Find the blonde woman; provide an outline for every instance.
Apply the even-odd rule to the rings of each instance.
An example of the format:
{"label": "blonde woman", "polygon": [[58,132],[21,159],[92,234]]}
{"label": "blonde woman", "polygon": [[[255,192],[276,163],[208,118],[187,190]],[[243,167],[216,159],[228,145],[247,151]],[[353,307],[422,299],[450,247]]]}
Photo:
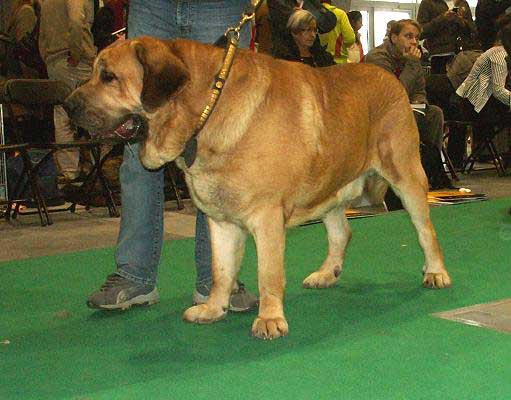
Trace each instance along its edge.
{"label": "blonde woman", "polygon": [[290,38],[288,47],[286,52],[273,54],[278,58],[282,58],[291,61],[297,61],[302,62],[313,67],[323,67],[335,64],[332,55],[325,50],[321,45],[318,36],[318,28],[316,18],[309,12],[303,9],[296,9],[290,16],[287,22],[286,27]]}

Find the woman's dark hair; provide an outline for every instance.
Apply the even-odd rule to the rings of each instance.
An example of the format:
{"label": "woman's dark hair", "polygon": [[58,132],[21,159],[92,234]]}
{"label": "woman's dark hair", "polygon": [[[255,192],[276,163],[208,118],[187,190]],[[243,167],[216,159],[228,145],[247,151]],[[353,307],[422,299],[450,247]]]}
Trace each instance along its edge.
{"label": "woman's dark hair", "polygon": [[506,13],[501,15],[497,18],[496,23],[497,29],[500,30],[507,26],[511,24],[511,13]]}
{"label": "woman's dark hair", "polygon": [[[511,26],[511,13],[501,15],[496,22],[498,30],[497,37],[497,41],[501,41],[504,45],[504,41],[508,41],[509,44],[509,34],[510,30],[509,29]],[[509,51],[507,48],[506,50],[509,55]]]}
{"label": "woman's dark hair", "polygon": [[352,10],[354,11],[349,11],[347,14],[350,24],[353,26],[357,21],[362,20],[362,15],[360,11]]}
{"label": "woman's dark hair", "polygon": [[502,44],[506,51],[508,55],[508,57],[511,56],[511,24],[509,24],[505,26],[499,31],[500,37]]}

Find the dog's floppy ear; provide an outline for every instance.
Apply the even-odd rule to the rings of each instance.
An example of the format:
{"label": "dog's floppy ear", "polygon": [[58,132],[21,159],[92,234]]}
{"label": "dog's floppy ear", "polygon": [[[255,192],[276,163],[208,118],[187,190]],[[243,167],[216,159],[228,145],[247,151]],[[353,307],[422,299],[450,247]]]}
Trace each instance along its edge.
{"label": "dog's floppy ear", "polygon": [[141,96],[142,105],[146,110],[150,112],[154,111],[179,92],[184,86],[189,79],[189,74],[183,62],[171,52],[169,48],[163,43],[146,43],[142,41],[135,40],[132,44],[134,47],[136,55],[144,70],[143,85]]}

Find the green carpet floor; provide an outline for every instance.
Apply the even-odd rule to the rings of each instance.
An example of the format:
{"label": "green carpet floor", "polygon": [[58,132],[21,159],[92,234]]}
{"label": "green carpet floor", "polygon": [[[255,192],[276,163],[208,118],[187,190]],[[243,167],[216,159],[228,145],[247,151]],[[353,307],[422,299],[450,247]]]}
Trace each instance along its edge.
{"label": "green carpet floor", "polygon": [[[289,337],[271,342],[258,341],[248,334],[255,314],[229,314],[227,319],[213,325],[200,326],[183,323],[180,314],[190,303],[194,277],[193,240],[173,241],[165,245],[159,284],[161,303],[149,308],[137,308],[124,313],[93,312],[85,307],[85,296],[100,284],[113,267],[113,249],[97,250],[0,264],[0,399],[209,399],[511,399],[511,335],[434,318],[431,313],[511,297],[511,217],[507,215],[511,199],[437,208],[431,211],[454,285],[452,289],[439,291],[420,288],[423,258],[407,214],[399,212],[377,217],[350,221],[354,234],[340,283],[333,289],[314,291],[301,288],[302,279],[320,264],[326,249],[326,238],[322,224],[298,228],[288,232],[286,265],[288,279],[286,309],[290,330]],[[254,248],[250,243],[241,275],[248,287],[255,290],[256,264]]]}

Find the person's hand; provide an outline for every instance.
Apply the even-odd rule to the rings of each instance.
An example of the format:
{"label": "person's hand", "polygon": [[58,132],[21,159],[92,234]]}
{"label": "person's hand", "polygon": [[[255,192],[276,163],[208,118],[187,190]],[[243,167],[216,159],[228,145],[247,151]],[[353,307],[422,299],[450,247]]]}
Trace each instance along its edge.
{"label": "person's hand", "polygon": [[420,61],[422,54],[418,47],[414,46],[413,46],[408,50],[405,49],[405,50],[403,54],[406,59],[414,61]]}
{"label": "person's hand", "polygon": [[447,10],[443,15],[446,19],[451,20],[455,19],[459,17],[457,13],[451,10]]}

